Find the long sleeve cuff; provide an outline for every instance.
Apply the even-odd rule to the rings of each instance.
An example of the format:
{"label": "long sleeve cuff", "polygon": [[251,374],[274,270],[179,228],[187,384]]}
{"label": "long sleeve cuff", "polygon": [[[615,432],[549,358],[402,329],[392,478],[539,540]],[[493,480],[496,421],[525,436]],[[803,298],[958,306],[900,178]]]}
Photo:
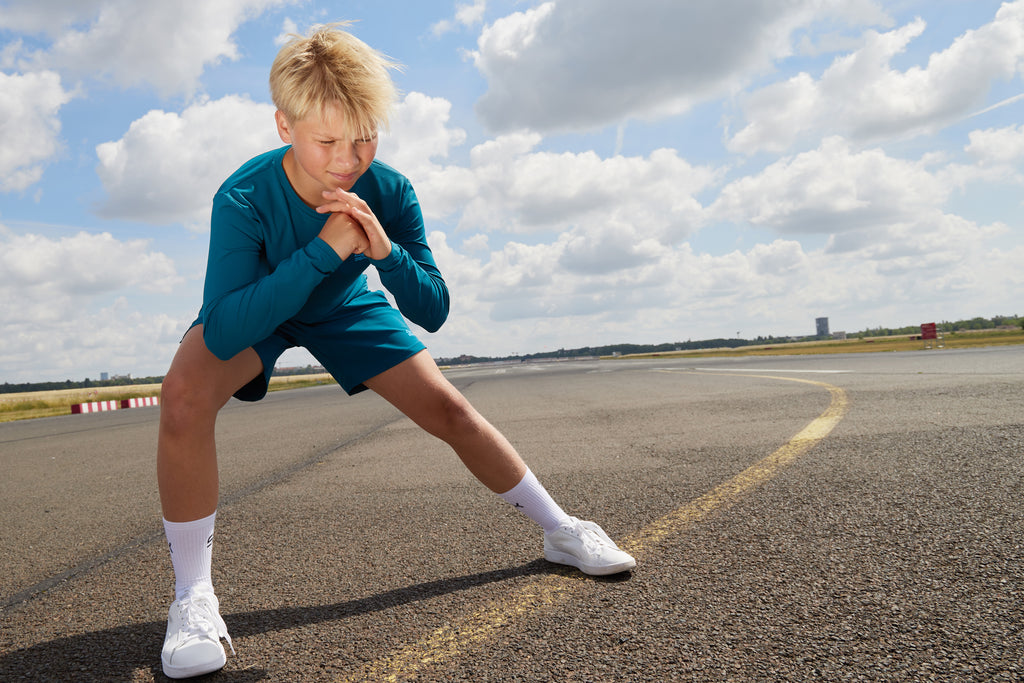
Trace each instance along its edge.
{"label": "long sleeve cuff", "polygon": [[377,260],[370,260],[379,271],[387,271],[394,270],[402,263],[404,250],[401,246],[393,242],[391,246],[391,250],[388,256],[383,259]]}
{"label": "long sleeve cuff", "polygon": [[315,237],[305,248],[311,263],[319,272],[326,274],[332,273],[339,268],[343,261],[337,253],[320,237]]}

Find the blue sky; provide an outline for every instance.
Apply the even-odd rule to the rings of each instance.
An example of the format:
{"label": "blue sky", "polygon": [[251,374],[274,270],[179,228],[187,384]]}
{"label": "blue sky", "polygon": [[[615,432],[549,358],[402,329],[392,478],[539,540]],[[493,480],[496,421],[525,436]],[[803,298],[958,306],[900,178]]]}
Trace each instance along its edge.
{"label": "blue sky", "polygon": [[[431,246],[453,295],[452,314],[440,332],[423,336],[434,356],[511,354],[615,343],[658,343],[717,337],[812,334],[818,316],[828,316],[835,331],[1022,312],[1024,125],[1024,1],[948,0],[709,0],[682,3],[648,0],[464,1],[185,0],[171,4],[126,0],[0,1],[0,382],[98,378],[100,374],[162,375],[201,302],[211,196],[221,181],[250,156],[279,145],[265,81],[282,36],[327,21],[354,20],[351,31],[405,66],[395,77],[402,93],[377,156],[410,176],[423,206]],[[283,356],[283,365],[307,364],[312,358],[298,349]]]}

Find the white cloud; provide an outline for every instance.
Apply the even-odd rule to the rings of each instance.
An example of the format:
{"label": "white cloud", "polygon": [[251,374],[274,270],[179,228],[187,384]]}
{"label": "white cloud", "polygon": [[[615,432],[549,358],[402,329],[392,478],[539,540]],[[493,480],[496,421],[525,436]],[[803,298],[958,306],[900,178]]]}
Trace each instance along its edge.
{"label": "white cloud", "polygon": [[447,127],[450,105],[447,101],[412,93],[398,108],[392,120],[392,134],[382,140],[378,154],[382,161],[392,165],[408,176],[415,186],[425,217],[429,220],[440,220],[462,212],[468,202],[488,191],[488,187],[505,182],[505,171],[511,160],[527,154],[539,143],[540,137],[532,134],[503,136],[477,145],[470,151],[470,165],[466,167],[453,164],[443,165],[453,148],[465,139],[465,131]]}
{"label": "white cloud", "polygon": [[853,51],[859,48],[863,42],[861,37],[834,32],[816,36],[814,40],[808,35],[803,35],[798,43],[797,53],[804,56],[816,57],[823,54]]}
{"label": "white cloud", "polygon": [[154,314],[142,312],[132,307],[124,297],[118,299],[97,310],[76,309],[59,318],[5,324],[5,342],[0,348],[0,371],[7,382],[78,380],[88,376],[97,380],[101,372],[115,374],[128,373],[139,376],[164,374],[176,349],[186,322],[160,313]]}
{"label": "white cloud", "polygon": [[580,236],[569,234],[552,243],[535,245],[509,243],[483,260],[450,249],[442,236],[431,235],[431,243],[454,296],[452,317],[438,336],[449,349],[486,348],[497,354],[621,342],[658,342],[687,340],[697,319],[701,330],[729,329],[732,337],[737,319],[752,318],[762,330],[771,329],[770,318],[787,319],[771,297],[793,297],[793,281],[802,281],[810,292],[815,291],[812,257],[804,253],[797,242],[783,241],[758,246],[746,253],[735,252],[721,256],[696,255],[687,243],[673,250],[658,246],[627,264],[614,264],[607,271],[569,268],[565,263]]}
{"label": "white cloud", "polygon": [[[118,240],[108,233],[94,234],[82,231],[56,240],[34,234],[16,235],[0,228],[0,325],[4,330],[4,342],[0,347],[0,368],[6,381],[55,379],[67,376],[81,377],[77,369],[94,362],[98,370],[130,371],[141,366],[151,366],[156,349],[166,349],[168,360],[181,334],[183,321],[175,321],[165,315],[141,313],[123,299],[130,292],[168,294],[183,283],[170,259],[162,253],[151,251],[147,240]],[[120,361],[120,367],[109,366]]]}
{"label": "white cloud", "polygon": [[720,174],[713,169],[692,166],[671,149],[654,150],[647,158],[618,156],[603,160],[594,152],[558,153],[533,151],[541,138],[536,134],[509,134],[484,142],[470,150],[468,167],[431,162],[446,160],[452,147],[463,142],[464,132],[447,128],[448,102],[413,95],[408,98],[396,118],[393,136],[382,143],[381,158],[406,172],[414,183],[428,220],[457,216],[457,231],[473,233],[498,231],[515,234],[565,230],[577,225],[603,225],[643,226],[644,236],[675,244],[692,233],[702,223],[703,209],[694,196],[712,184]]}
{"label": "white cloud", "polygon": [[965,151],[977,159],[981,164],[999,164],[1012,163],[1024,158],[1024,125],[973,131],[969,134],[970,143],[965,147]]}
{"label": "white cloud", "polygon": [[452,149],[464,143],[466,136],[465,130],[448,127],[452,104],[443,98],[436,98],[412,91],[396,107],[390,118],[390,134],[383,138],[379,147],[379,156],[411,178],[416,179],[436,170],[435,161],[442,161],[448,157]]}
{"label": "white cloud", "polygon": [[824,140],[818,149],[774,162],[758,174],[742,178],[727,185],[709,210],[717,218],[769,227],[783,234],[831,234],[860,231],[914,221],[923,213],[940,207],[947,198],[951,188],[921,162],[911,162],[887,156],[881,149],[854,151],[845,139],[834,137]]}
{"label": "white cloud", "polygon": [[0,46],[0,69],[8,70],[12,70],[16,69],[18,55],[23,48],[23,41],[20,39],[16,39]]}
{"label": "white cloud", "polygon": [[[965,257],[1009,230],[1001,222],[985,226],[943,210],[954,187],[979,176],[976,170],[965,167],[930,169],[926,161],[914,162],[888,157],[880,148],[854,152],[845,140],[835,137],[824,140],[820,148],[775,162],[756,175],[745,177],[726,186],[709,210],[713,218],[767,227],[783,235],[827,234],[822,259],[836,258],[865,264],[880,283],[883,276],[932,277],[962,263]],[[858,281],[858,289],[870,282],[871,278]]]}
{"label": "white cloud", "polygon": [[0,148],[0,191],[20,191],[38,182],[46,165],[61,149],[60,135],[61,126],[59,109],[71,99],[71,94],[63,89],[59,75],[53,72],[6,75],[0,72],[0,138],[4,141]]}
{"label": "white cloud", "polygon": [[[597,320],[608,321],[632,319],[638,310],[658,306],[679,276],[674,271],[676,257],[673,251],[642,238],[634,241],[636,233],[632,230],[619,231],[609,228],[584,237],[581,232],[571,231],[560,236],[553,242],[531,245],[510,241],[491,253],[451,249],[444,234],[430,234],[431,246],[453,295],[452,315],[438,336],[448,346],[458,346],[463,338],[477,345],[483,341],[508,350],[538,350],[545,343],[539,337],[515,341],[516,331],[546,329],[551,333],[580,327],[576,332],[582,338],[587,329],[593,330]],[[501,322],[499,328],[487,321]],[[628,254],[621,254],[615,249],[624,249]]]}
{"label": "white cloud", "polygon": [[891,61],[926,31],[925,21],[918,19],[888,33],[867,32],[862,48],[836,59],[817,81],[806,72],[761,89],[741,99],[747,124],[727,142],[730,149],[741,152],[784,151],[800,138],[832,132],[860,141],[874,141],[891,137],[932,132],[968,114],[983,101],[994,81],[1012,78],[1024,66],[1024,0],[1001,6],[993,21],[976,30],[968,30],[943,51],[931,54],[926,67],[914,66],[902,71],[893,67]]}
{"label": "white cloud", "polygon": [[731,93],[748,80],[769,70],[777,60],[792,54],[791,35],[796,29],[832,16],[857,24],[888,23],[888,18],[873,1],[780,0],[752,3],[739,0],[675,3],[658,0],[636,0],[627,4],[610,0],[555,0],[505,17],[484,28],[473,56],[476,66],[488,80],[489,90],[478,103],[478,113],[489,127],[500,132],[525,128],[541,131],[578,130],[598,127],[631,117],[652,118],[681,113],[709,97]]}
{"label": "white cloud", "polygon": [[290,41],[295,35],[299,35],[299,30],[295,21],[289,18],[284,20],[282,26],[281,33],[275,38],[274,43],[276,46],[281,47]]}
{"label": "white cloud", "polygon": [[431,28],[431,32],[437,37],[461,27],[470,27],[481,23],[486,9],[486,0],[474,0],[470,3],[460,3],[456,5],[456,11],[453,19],[447,19],[436,22]]}
{"label": "white cloud", "polygon": [[515,159],[500,187],[509,212],[518,219],[517,232],[531,232],[545,228],[605,222],[634,226],[648,236],[656,237],[665,242],[675,242],[689,236],[703,221],[703,208],[693,197],[712,183],[716,177],[714,170],[692,166],[671,149],[657,149],[646,158],[617,156],[605,160],[593,152],[571,153],[534,153]]}
{"label": "white cloud", "polygon": [[799,242],[787,240],[776,240],[771,243],[755,245],[750,251],[751,269],[760,276],[781,278],[800,270],[805,270],[808,265],[808,259]]}
{"label": "white cloud", "polygon": [[[584,310],[636,305],[636,293],[662,285],[669,274],[663,258],[704,222],[704,209],[694,197],[720,179],[719,170],[689,165],[675,150],[659,149],[644,157],[615,156],[604,160],[593,152],[561,153],[535,151],[541,137],[533,133],[508,134],[477,145],[469,153],[469,165],[444,164],[465,133],[447,127],[450,107],[446,101],[414,94],[406,98],[393,119],[393,135],[381,143],[381,158],[408,173],[415,185],[428,221],[452,219],[457,233],[465,234],[462,257],[432,236],[432,245],[451,288],[462,296],[472,291],[471,300],[461,299],[459,305],[486,317],[507,321],[532,316],[580,315]],[[541,236],[554,234],[554,243],[533,246],[511,241],[488,255],[488,233]]]}
{"label": "white cloud", "polygon": [[99,162],[97,172],[109,195],[98,211],[102,216],[158,224],[184,223],[192,230],[208,230],[210,209],[213,195],[222,182],[247,159],[281,144],[274,123],[274,108],[268,104],[255,103],[243,97],[229,96],[218,100],[195,103],[180,114],[156,110],[133,122],[125,135],[120,140],[98,144],[96,151]]}
{"label": "white cloud", "polygon": [[[123,289],[140,289],[153,292],[168,292],[180,280],[170,259],[162,253],[147,251],[149,244],[146,240],[119,241],[109,233],[92,234],[83,231],[73,235],[54,240],[35,234],[14,235],[0,241],[0,282],[9,295],[2,298],[9,302],[50,302],[75,299]],[[16,315],[17,307],[13,307],[10,315]]]}
{"label": "white cloud", "polygon": [[70,25],[84,21],[94,16],[108,0],[34,0],[30,2],[5,2],[3,13],[0,13],[0,28],[31,33],[45,33],[56,35]]}
{"label": "white cloud", "polygon": [[636,269],[657,259],[666,250],[662,242],[646,233],[646,225],[626,223],[613,219],[587,230],[575,230],[563,235],[565,244],[557,266],[571,272],[601,276],[605,276],[621,271]]}
{"label": "white cloud", "polygon": [[[689,244],[652,251],[645,259],[605,273],[568,269],[561,263],[573,238],[566,235],[555,242],[535,245],[510,243],[483,259],[450,249],[442,235],[431,235],[431,244],[454,295],[451,319],[430,344],[452,351],[502,354],[624,342],[655,343],[736,335],[813,334],[813,317],[829,315],[835,329],[861,330],[878,324],[895,325],[972,316],[976,310],[1013,310],[1013,294],[1024,281],[1016,262],[1023,250],[1001,252],[985,246],[999,227],[982,228],[957,217],[937,215],[917,252],[894,253],[894,243],[882,241],[855,254],[826,249],[808,251],[794,240],[780,239],[720,255],[694,252]],[[902,235],[903,247],[914,244],[915,235]],[[922,233],[921,227],[906,228],[909,233]]]}
{"label": "white cloud", "polygon": [[472,26],[482,22],[486,7],[486,0],[474,0],[470,3],[461,3],[456,6],[456,19],[461,25],[468,26]]}
{"label": "white cloud", "polygon": [[54,42],[46,48],[23,56],[24,68],[46,68],[83,76],[108,76],[120,86],[148,85],[163,95],[195,93],[204,68],[224,59],[235,60],[239,51],[232,35],[241,23],[287,0],[180,0],[176,2],[137,2],[133,0],[106,0],[86,3],[52,2],[27,3],[1,23],[17,28],[49,33]]}

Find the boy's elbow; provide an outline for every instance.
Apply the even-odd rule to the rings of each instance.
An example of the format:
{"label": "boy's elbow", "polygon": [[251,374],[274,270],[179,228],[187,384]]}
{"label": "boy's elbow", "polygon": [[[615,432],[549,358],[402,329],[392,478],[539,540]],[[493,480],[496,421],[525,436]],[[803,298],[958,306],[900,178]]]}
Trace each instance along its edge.
{"label": "boy's elbow", "polygon": [[442,305],[440,305],[428,315],[417,321],[417,324],[429,333],[435,333],[440,329],[447,319],[449,312],[448,300],[446,298]]}
{"label": "boy's elbow", "polygon": [[446,315],[431,321],[427,324],[423,326],[426,331],[430,333],[434,333],[438,331],[442,326],[446,320],[447,316]]}
{"label": "boy's elbow", "polygon": [[434,317],[433,324],[428,330],[432,333],[437,332],[446,321],[448,317],[450,308],[450,300],[445,289],[445,294],[439,307]]}

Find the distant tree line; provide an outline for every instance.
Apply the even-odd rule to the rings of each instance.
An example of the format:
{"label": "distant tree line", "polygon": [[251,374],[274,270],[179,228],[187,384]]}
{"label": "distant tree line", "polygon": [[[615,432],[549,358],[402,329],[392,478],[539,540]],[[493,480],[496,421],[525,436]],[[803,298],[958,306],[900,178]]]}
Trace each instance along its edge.
{"label": "distant tree line", "polygon": [[318,365],[305,365],[307,366],[285,367],[276,367],[273,372],[273,376],[292,376],[316,374],[321,374],[326,372],[325,367]]}
{"label": "distant tree line", "polygon": [[[1013,316],[995,316],[991,318],[976,317],[971,319],[954,322],[944,321],[936,323],[936,330],[947,333],[976,330],[988,330],[1000,328],[1024,328],[1024,318],[1015,315]],[[888,328],[880,327],[867,329],[856,334],[859,338],[889,336],[920,333],[920,325],[897,328]]]}
{"label": "distant tree line", "polygon": [[[751,345],[780,344],[818,340],[814,334],[801,337],[758,336],[754,339],[722,338],[649,345],[637,344],[619,344],[542,352],[522,355],[495,357],[463,355],[457,357],[436,359],[439,365],[458,365],[489,362],[524,362],[554,359],[569,359],[585,357],[622,355],[719,348],[738,348]],[[938,330],[947,333],[962,331],[1015,327],[1024,328],[1024,318],[1015,315],[986,318],[979,317],[955,322],[944,321],[936,324]],[[859,338],[878,336],[913,335],[921,333],[920,324],[898,328],[875,328],[856,333]]]}
{"label": "distant tree line", "polygon": [[525,362],[542,360],[583,358],[591,357],[665,352],[711,348],[736,348],[749,345],[791,341],[790,338],[759,337],[755,340],[736,338],[723,338],[648,345],[627,343],[569,349],[561,348],[557,350],[511,356],[495,357],[465,355],[449,358],[440,357],[435,360],[441,365],[456,365],[489,362],[503,362],[516,361]]}
{"label": "distant tree line", "polygon": [[[648,345],[642,344],[618,344],[541,352],[522,355],[495,357],[463,355],[456,357],[435,359],[441,365],[457,365],[487,362],[523,362],[556,359],[569,359],[600,356],[623,355],[717,348],[737,348],[750,345],[779,344],[818,339],[812,335],[802,337],[791,337],[759,336],[754,339],[722,338]],[[139,377],[121,377],[105,380],[95,380],[73,381],[69,379],[61,382],[13,383],[6,382],[0,385],[0,394],[36,391],[45,391],[162,383],[163,376]],[[936,324],[938,330],[944,333],[1014,327],[1024,328],[1024,317],[1014,316],[977,317],[954,322],[944,321]],[[920,324],[897,328],[870,328],[853,335],[861,338],[920,334]],[[277,368],[274,372],[275,376],[325,373],[324,367],[308,365],[303,367]]]}
{"label": "distant tree line", "polygon": [[87,378],[81,381],[73,381],[69,379],[62,382],[12,383],[6,382],[0,386],[0,394],[36,391],[49,391],[71,389],[83,389],[148,384],[160,384],[163,379],[162,375],[152,377],[120,377],[104,380],[94,380]]}

